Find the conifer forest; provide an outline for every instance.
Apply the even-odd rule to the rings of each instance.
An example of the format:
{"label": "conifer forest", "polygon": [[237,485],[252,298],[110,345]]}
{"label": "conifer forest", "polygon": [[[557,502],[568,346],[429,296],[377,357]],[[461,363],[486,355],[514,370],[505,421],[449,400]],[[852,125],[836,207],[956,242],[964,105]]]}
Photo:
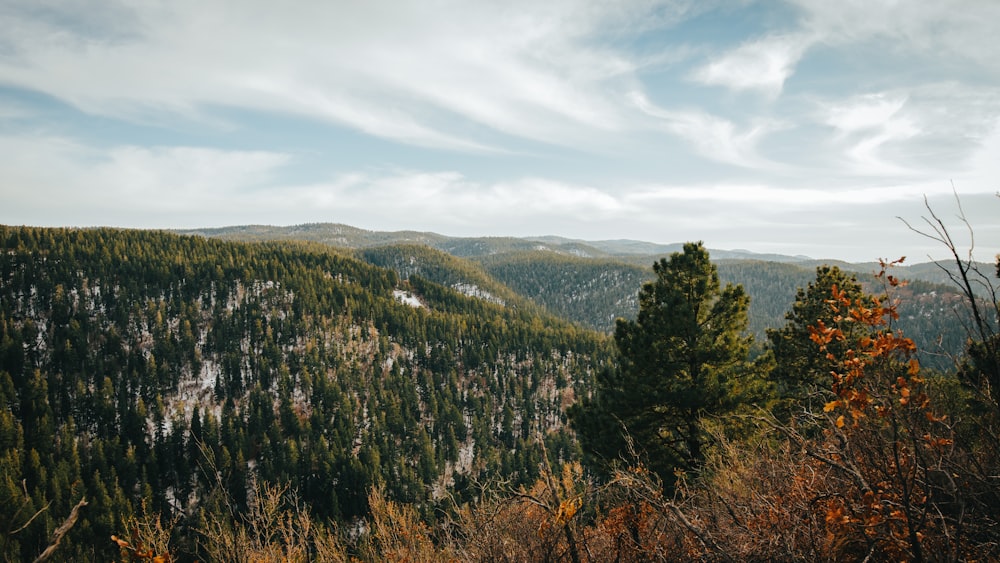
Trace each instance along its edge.
{"label": "conifer forest", "polygon": [[318,237],[0,226],[0,560],[13,561],[983,561],[1000,559],[1000,343],[997,328],[1000,263],[975,263],[941,237],[955,260],[927,270],[889,259],[865,266],[714,258],[700,242],[688,243],[667,254],[629,257],[505,239],[331,243]]}

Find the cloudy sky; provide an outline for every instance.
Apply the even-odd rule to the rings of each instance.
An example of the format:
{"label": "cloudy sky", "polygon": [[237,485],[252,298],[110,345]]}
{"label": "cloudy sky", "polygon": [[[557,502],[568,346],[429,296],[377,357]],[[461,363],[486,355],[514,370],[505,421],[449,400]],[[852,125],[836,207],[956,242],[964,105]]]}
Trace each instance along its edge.
{"label": "cloudy sky", "polygon": [[455,236],[551,234],[590,240],[628,238],[664,243],[703,239],[709,247],[859,260],[940,255],[938,246],[907,229],[897,216],[918,224],[925,215],[924,196],[967,246],[967,232],[956,223],[955,189],[975,233],[976,252],[988,261],[1000,250],[1000,46],[996,38],[1000,1],[821,0],[755,1],[665,0],[344,1],[200,0],[5,0],[0,9],[0,224],[185,228],[256,223],[278,225],[333,221],[375,230],[427,230]]}

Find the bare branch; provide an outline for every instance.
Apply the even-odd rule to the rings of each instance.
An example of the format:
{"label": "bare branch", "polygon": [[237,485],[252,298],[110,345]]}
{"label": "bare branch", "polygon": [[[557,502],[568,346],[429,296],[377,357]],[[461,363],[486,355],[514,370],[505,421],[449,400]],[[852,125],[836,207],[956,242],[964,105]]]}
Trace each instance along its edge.
{"label": "bare branch", "polygon": [[[990,277],[981,271],[973,256],[975,244],[974,231],[964,212],[960,198],[952,185],[958,211],[957,217],[969,232],[970,244],[966,257],[962,256],[944,222],[934,211],[925,194],[924,203],[930,217],[922,218],[929,227],[930,231],[918,229],[909,224],[905,219],[899,218],[911,231],[942,244],[951,255],[951,260],[958,269],[954,272],[940,263],[935,261],[938,266],[961,291],[972,314],[973,324],[970,336],[974,335],[985,349],[987,358],[998,358],[997,325],[1000,320],[1000,303],[997,298],[997,288],[993,284]],[[988,315],[984,301],[978,297],[977,288],[985,290],[991,300],[992,320]],[[984,392],[991,401],[997,402],[991,391],[980,383],[974,385],[979,392]],[[1000,364],[992,367],[995,378],[1000,372]],[[987,378],[987,385],[995,384]]]}
{"label": "bare branch", "polygon": [[79,510],[88,504],[84,496],[71,511],[66,520],[56,530],[49,546],[35,559],[34,563],[41,563],[49,559],[58,547],[62,539],[75,524],[79,516]]}
{"label": "bare branch", "polygon": [[51,506],[52,500],[44,506],[44,507],[40,509],[20,527],[9,534],[10,535],[14,535],[22,531],[30,525],[34,520]]}
{"label": "bare branch", "polygon": [[[51,501],[37,511],[19,528],[9,533],[8,535],[14,535],[22,531],[30,525],[34,520],[51,506],[52,502]],[[26,478],[21,482],[25,500],[21,507],[15,512],[14,519],[19,514],[22,509],[30,503],[30,499],[27,491]]]}
{"label": "bare branch", "polygon": [[668,501],[665,504],[686,529],[696,536],[702,544],[711,549],[716,553],[722,556],[725,560],[730,561],[734,560],[728,554],[726,550],[722,549],[712,538],[705,534],[689,520],[686,516],[674,502]]}

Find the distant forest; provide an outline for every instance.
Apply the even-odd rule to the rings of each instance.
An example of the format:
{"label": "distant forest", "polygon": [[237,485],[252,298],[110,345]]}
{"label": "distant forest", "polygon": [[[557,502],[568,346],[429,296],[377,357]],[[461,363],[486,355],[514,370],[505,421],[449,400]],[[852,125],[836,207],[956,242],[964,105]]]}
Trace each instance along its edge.
{"label": "distant forest", "polygon": [[[317,242],[343,249],[372,264],[394,270],[403,280],[412,274],[467,292],[475,287],[517,308],[538,308],[582,326],[610,334],[617,318],[633,318],[638,312],[637,293],[642,284],[653,279],[652,263],[682,248],[678,245],[659,245],[635,241],[584,241],[547,237],[533,239],[504,237],[458,238],[414,231],[378,232],[337,224],[311,224],[292,227],[250,226],[184,231],[189,234],[247,242],[298,240]],[[920,361],[926,366],[948,371],[964,351],[971,322],[960,288],[951,281],[956,266],[946,263],[901,264],[896,274],[910,282],[900,293],[898,328],[918,344]],[[816,267],[829,263],[856,275],[861,283],[871,287],[879,267],[877,262],[857,264],[813,260],[808,257],[754,254],[746,251],[710,251],[722,281],[742,284],[750,296],[749,330],[761,350],[767,330],[781,326],[794,301],[796,289],[813,280]],[[992,297],[978,284],[972,286],[979,296],[988,301]],[[988,272],[992,266],[979,263],[976,268]]]}

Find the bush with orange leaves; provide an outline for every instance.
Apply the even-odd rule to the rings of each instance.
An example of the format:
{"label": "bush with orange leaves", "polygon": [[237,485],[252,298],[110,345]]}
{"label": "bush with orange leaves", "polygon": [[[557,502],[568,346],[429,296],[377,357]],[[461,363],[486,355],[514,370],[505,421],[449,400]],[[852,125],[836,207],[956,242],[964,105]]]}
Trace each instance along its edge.
{"label": "bush with orange leaves", "polygon": [[954,447],[954,434],[947,417],[935,411],[916,359],[914,342],[893,330],[893,322],[898,316],[889,292],[901,282],[886,271],[898,262],[883,263],[879,278],[884,281],[885,295],[852,302],[834,288],[829,304],[837,315],[834,327],[821,324],[811,328],[811,338],[825,354],[829,343],[845,339],[841,324],[858,323],[871,330],[847,347],[841,357],[827,356],[839,366],[831,373],[834,398],[823,409],[831,421],[825,443],[806,447],[811,456],[836,471],[842,486],[828,492],[821,502],[831,554],[901,560],[980,558],[997,549],[970,537],[971,517],[991,520],[996,518],[962,497],[972,483],[956,482],[953,467],[968,456]]}
{"label": "bush with orange leaves", "polygon": [[991,560],[1000,558],[1000,527],[997,522],[996,485],[988,477],[997,474],[997,454],[957,446],[952,418],[938,413],[914,356],[914,343],[893,328],[897,313],[890,292],[901,282],[886,272],[896,263],[883,263],[880,275],[886,294],[849,299],[835,287],[828,302],[834,313],[832,325],[819,322],[810,328],[811,338],[836,368],[830,373],[832,394],[821,413],[806,412],[786,425],[763,413],[758,419],[770,431],[756,442],[728,443],[721,439],[699,487],[688,492],[699,498],[694,511],[715,548],[709,558],[793,560]]}

